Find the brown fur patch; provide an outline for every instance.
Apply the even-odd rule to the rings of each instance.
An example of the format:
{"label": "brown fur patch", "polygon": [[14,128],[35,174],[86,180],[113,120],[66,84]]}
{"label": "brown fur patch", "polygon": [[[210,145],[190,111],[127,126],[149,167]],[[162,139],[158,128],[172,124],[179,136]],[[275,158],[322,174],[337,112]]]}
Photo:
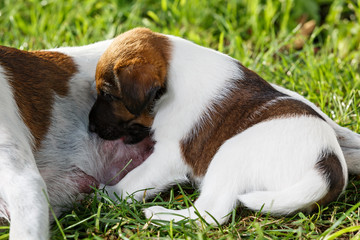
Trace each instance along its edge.
{"label": "brown fur patch", "polygon": [[160,89],[164,87],[170,55],[170,43],[167,37],[144,28],[136,28],[118,36],[104,53],[98,63],[96,73],[96,82],[99,93],[102,91],[115,97],[120,101],[112,101],[114,115],[130,118],[136,114],[136,121],[146,126],[150,126],[152,122],[152,118],[148,112],[144,114],[144,111],[156,96],[156,92]]}
{"label": "brown fur patch", "polygon": [[12,87],[15,100],[19,108],[22,117],[25,123],[29,128],[35,139],[35,147],[38,148],[49,127],[51,119],[51,111],[55,93],[61,96],[65,96],[68,92],[69,88],[68,82],[71,77],[78,70],[71,57],[61,53],[46,51],[37,51],[29,52],[7,47],[0,46],[0,63],[6,70],[6,74],[9,78]]}
{"label": "brown fur patch", "polygon": [[326,153],[322,155],[322,159],[316,164],[316,167],[327,179],[329,187],[329,191],[326,196],[319,201],[317,202],[321,205],[325,205],[337,199],[337,198],[341,193],[342,192],[344,187],[345,181],[341,164],[337,156],[333,153]]}
{"label": "brown fur patch", "polygon": [[139,124],[148,127],[152,125],[153,120],[153,116],[150,115],[148,111],[145,111],[141,113],[138,117],[128,111],[122,102],[118,101],[119,102],[112,102],[112,108],[114,115],[117,119],[121,119],[121,121],[128,122],[132,124]]}
{"label": "brown fur patch", "polygon": [[228,139],[256,124],[265,121],[276,118],[298,115],[307,115],[322,118],[312,108],[300,101],[289,99],[278,100],[267,106],[266,104],[279,97],[286,97],[286,95],[277,91],[268,83],[252,71],[240,65],[239,67],[244,71],[244,80],[236,80],[237,90],[233,92],[219,104],[213,104],[214,111],[209,111],[210,117],[203,117],[207,120],[197,123],[195,128],[198,130],[196,135],[192,135],[182,140],[181,145],[182,153],[186,163],[192,167],[194,175],[201,176],[205,174],[210,163],[213,157],[223,143]]}

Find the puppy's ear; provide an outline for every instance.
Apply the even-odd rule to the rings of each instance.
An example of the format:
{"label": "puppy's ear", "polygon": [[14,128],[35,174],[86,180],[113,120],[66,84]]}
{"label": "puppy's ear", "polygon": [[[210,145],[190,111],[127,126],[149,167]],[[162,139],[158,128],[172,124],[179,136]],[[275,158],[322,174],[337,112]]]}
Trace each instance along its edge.
{"label": "puppy's ear", "polygon": [[115,67],[115,72],[120,83],[121,92],[122,96],[122,100],[125,106],[129,112],[137,116],[139,116],[142,112],[149,104],[153,102],[157,92],[161,87],[161,83],[159,78],[158,73],[153,65],[149,64],[134,64],[124,67]]}

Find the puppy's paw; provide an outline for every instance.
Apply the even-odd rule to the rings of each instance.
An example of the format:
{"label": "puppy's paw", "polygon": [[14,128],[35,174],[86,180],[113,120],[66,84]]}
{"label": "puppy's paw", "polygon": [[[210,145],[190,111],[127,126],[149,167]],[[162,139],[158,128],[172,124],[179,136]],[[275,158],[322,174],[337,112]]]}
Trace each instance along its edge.
{"label": "puppy's paw", "polygon": [[177,222],[183,220],[189,216],[183,216],[180,211],[167,209],[163,207],[158,206],[154,206],[144,209],[143,210],[144,214],[147,219],[155,220],[168,221],[173,221]]}
{"label": "puppy's paw", "polygon": [[143,211],[145,215],[146,218],[148,219],[152,218],[151,219],[163,220],[156,214],[158,213],[165,212],[168,210],[164,208],[159,206],[154,206],[152,207],[151,207],[143,209]]}

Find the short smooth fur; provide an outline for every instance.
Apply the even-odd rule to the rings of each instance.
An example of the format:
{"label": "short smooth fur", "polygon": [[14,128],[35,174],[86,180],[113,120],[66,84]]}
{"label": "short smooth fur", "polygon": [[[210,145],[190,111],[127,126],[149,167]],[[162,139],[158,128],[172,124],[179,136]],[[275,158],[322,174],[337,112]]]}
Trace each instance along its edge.
{"label": "short smooth fur", "polygon": [[[177,37],[155,33],[143,27],[128,31],[116,38],[99,60],[96,72],[96,80],[98,95],[97,102],[102,101],[105,107],[100,110],[96,102],[90,113],[90,128],[104,138],[136,138],[137,135],[127,130],[139,124],[151,134],[156,143],[152,155],[117,184],[105,188],[112,197],[114,193],[121,196],[133,195],[135,199],[141,200],[146,192],[147,199],[173,184],[191,180],[199,185],[200,195],[191,208],[182,210],[171,210],[158,206],[145,209],[145,216],[154,220],[180,220],[184,218],[198,219],[195,208],[208,223],[225,223],[231,210],[239,203],[251,209],[278,214],[288,214],[301,210],[309,210],[317,203],[325,204],[336,199],[347,184],[348,165],[351,172],[359,172],[359,135],[338,126],[312,104],[297,94],[269,83],[228,56]],[[98,116],[99,111],[111,113],[112,119],[105,119]]]}
{"label": "short smooth fur", "polygon": [[[0,189],[0,219],[7,219],[10,223],[10,239],[29,239],[40,240],[49,238],[49,225],[52,219],[49,209],[47,197],[53,210],[58,215],[65,209],[72,206],[73,202],[84,194],[90,193],[92,189],[100,184],[115,184],[130,170],[138,165],[151,153],[153,143],[148,137],[136,145],[126,145],[122,140],[114,141],[104,141],[95,135],[88,132],[88,114],[95,101],[95,70],[98,59],[113,40],[109,40],[82,47],[70,47],[54,49],[47,51],[23,51],[7,47],[0,47],[0,174],[1,178]],[[131,161],[127,168],[122,171],[129,161]]]}

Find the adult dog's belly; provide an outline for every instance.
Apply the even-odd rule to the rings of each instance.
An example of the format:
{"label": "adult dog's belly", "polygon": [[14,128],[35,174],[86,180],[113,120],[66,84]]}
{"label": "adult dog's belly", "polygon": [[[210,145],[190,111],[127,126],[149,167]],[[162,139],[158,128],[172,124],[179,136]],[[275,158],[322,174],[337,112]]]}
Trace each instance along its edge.
{"label": "adult dog's belly", "polygon": [[153,149],[154,142],[149,137],[136,144],[131,145],[123,143],[122,139],[113,141],[107,141],[103,140],[99,147],[99,153],[104,164],[100,168],[96,170],[95,179],[97,179],[99,183],[106,185],[114,185],[120,181],[126,174],[138,166],[146,160],[152,153]]}
{"label": "adult dog's belly", "polygon": [[[93,188],[102,185],[113,185],[119,182],[125,175],[145,161],[151,154],[153,150],[154,143],[149,136],[139,143],[130,145],[124,143],[122,139],[112,141],[108,141],[101,139],[96,134],[86,134],[72,141],[66,140],[66,148],[62,147],[58,140],[57,145],[52,145],[46,149],[37,154],[37,162],[39,170],[46,183],[51,205],[58,216],[63,210],[70,206],[80,196],[93,192]],[[0,202],[0,218],[1,216],[1,208],[5,209],[8,207]]]}
{"label": "adult dog's belly", "polygon": [[[81,139],[77,139],[75,144],[70,148],[68,144],[65,150],[59,151],[60,147],[58,145],[54,151],[45,151],[38,156],[42,160],[37,162],[39,170],[46,183],[47,188],[51,205],[56,215],[59,215],[64,210],[71,206],[73,201],[75,201],[78,197],[92,192],[94,187],[99,187],[100,184],[107,185],[113,185],[119,182],[125,175],[145,161],[152,154],[154,143],[149,136],[142,141],[136,144],[131,145],[125,144],[122,139],[111,141],[105,141],[94,135],[89,138]],[[1,218],[10,219],[12,214],[8,212],[8,204],[4,200],[0,198],[0,225],[6,224]]]}

